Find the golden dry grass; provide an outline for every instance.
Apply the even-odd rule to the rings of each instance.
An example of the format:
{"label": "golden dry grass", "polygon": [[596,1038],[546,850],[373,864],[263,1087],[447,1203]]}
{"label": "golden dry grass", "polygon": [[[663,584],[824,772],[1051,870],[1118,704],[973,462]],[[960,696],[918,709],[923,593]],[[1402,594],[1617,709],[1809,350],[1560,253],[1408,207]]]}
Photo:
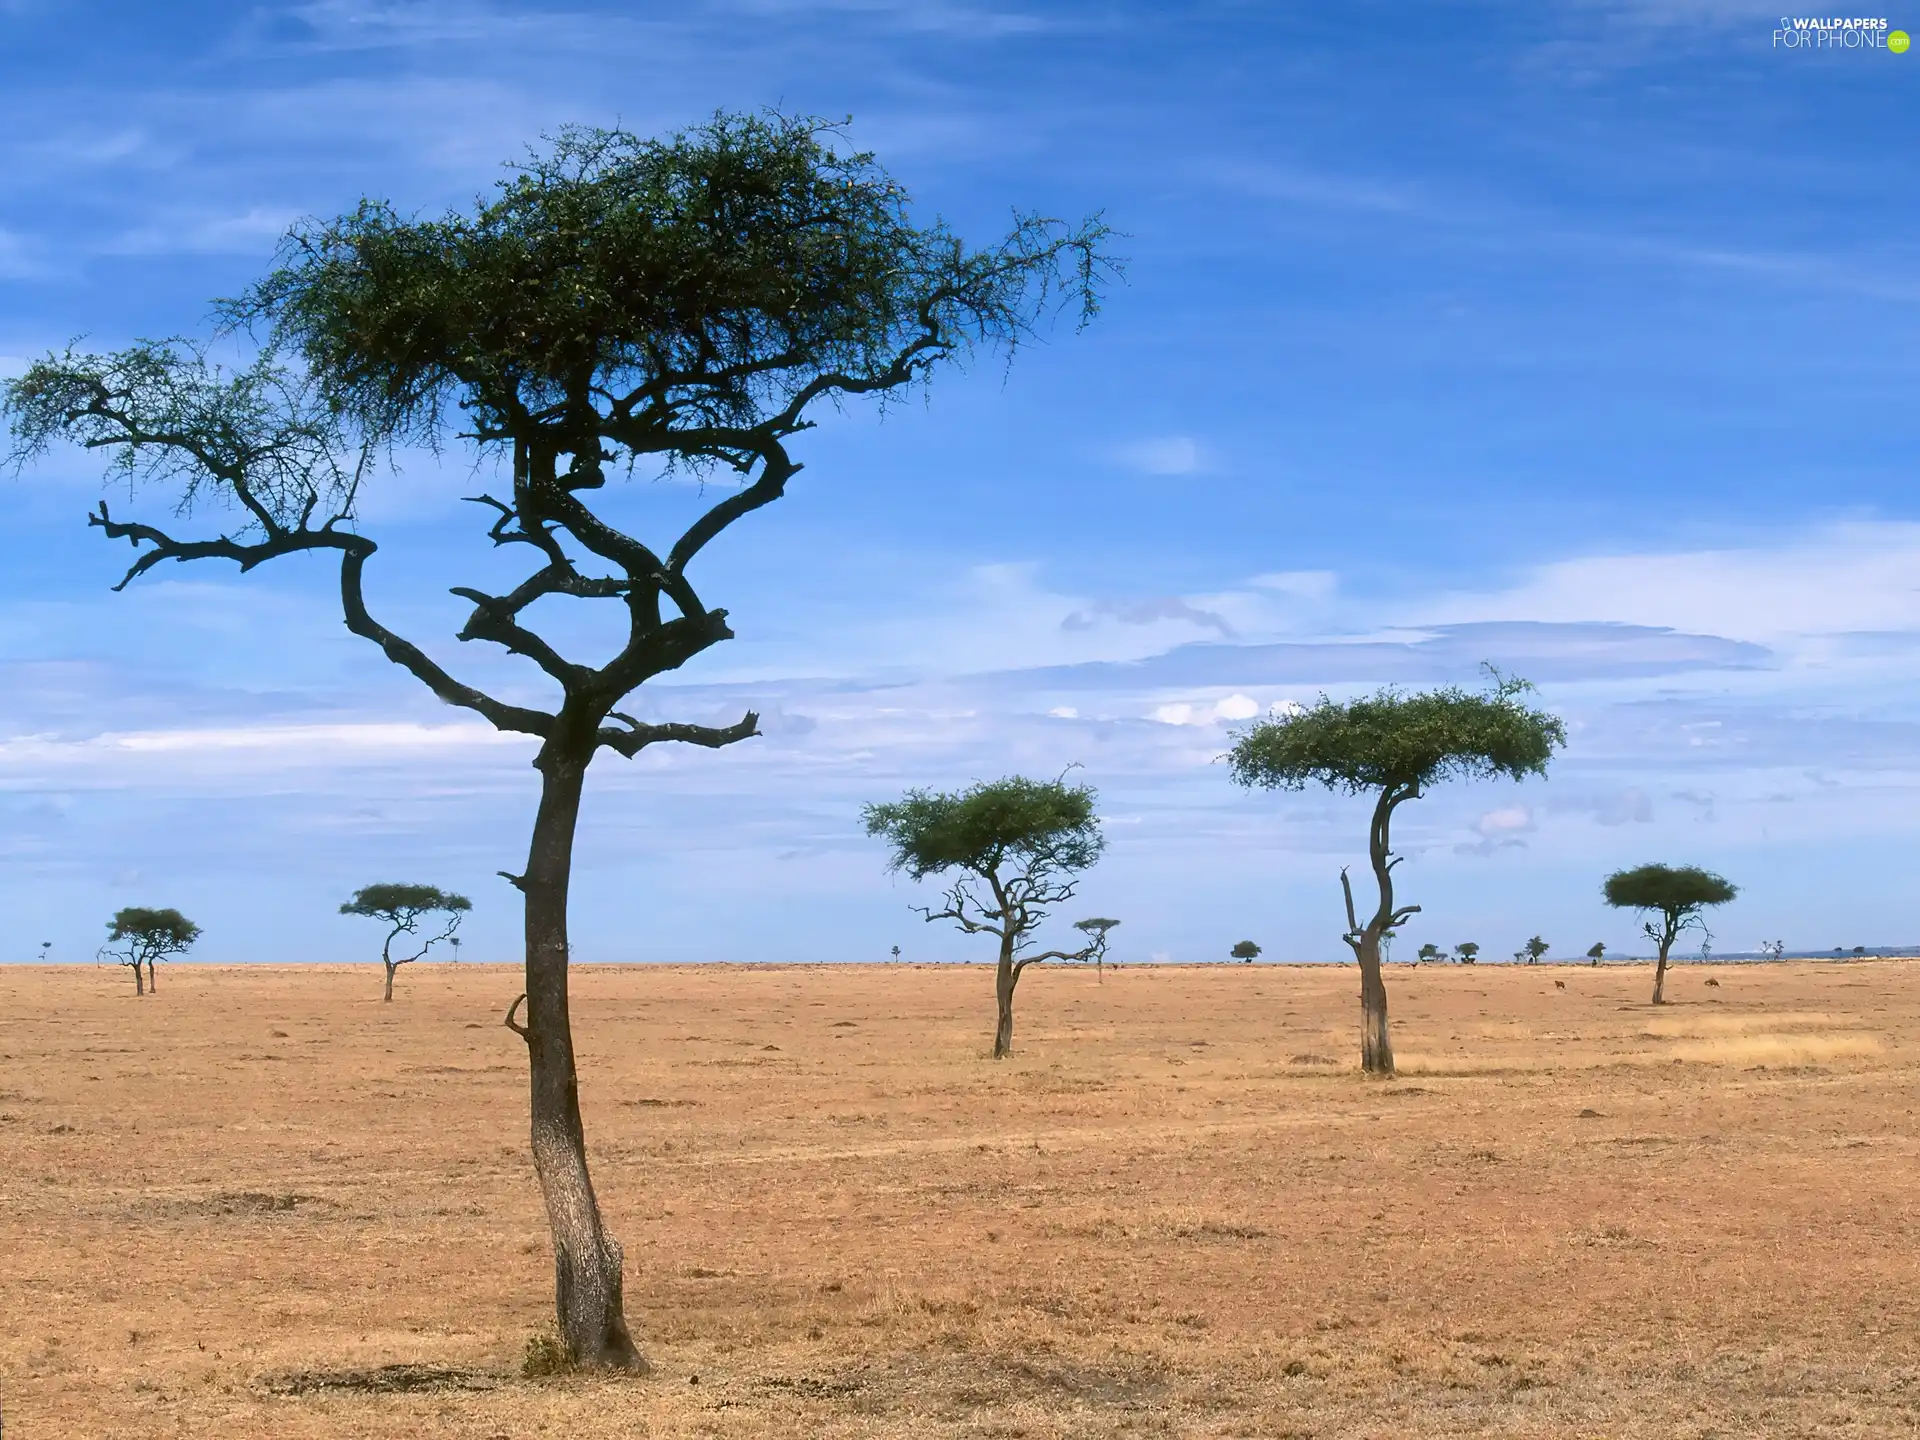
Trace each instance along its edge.
{"label": "golden dry grass", "polygon": [[[1350,968],[1253,967],[1029,973],[1011,1062],[986,1060],[991,979],[984,970],[873,967],[587,969],[575,981],[589,1135],[603,1201],[629,1255],[629,1313],[657,1368],[648,1380],[518,1377],[526,1340],[548,1326],[549,1259],[524,1139],[523,1057],[498,1016],[518,987],[508,970],[415,966],[383,1007],[376,968],[163,969],[159,996],[139,1001],[117,971],[0,967],[0,1409],[11,1437],[762,1436],[1888,1436],[1920,1433],[1920,1147],[1914,1132],[1920,965],[1885,963],[1751,967],[1682,968],[1669,983],[1680,1004],[1653,1011],[1645,968],[1397,969],[1390,980],[1406,1075],[1387,1085],[1354,1074],[1357,978]],[[378,1394],[354,1387],[380,1376],[427,1387]]]}

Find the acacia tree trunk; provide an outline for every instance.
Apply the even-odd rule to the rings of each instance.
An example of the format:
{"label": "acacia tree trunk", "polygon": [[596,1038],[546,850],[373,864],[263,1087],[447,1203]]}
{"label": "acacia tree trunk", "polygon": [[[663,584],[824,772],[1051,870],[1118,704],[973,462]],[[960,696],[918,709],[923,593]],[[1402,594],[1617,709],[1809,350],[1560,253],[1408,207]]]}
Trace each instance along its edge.
{"label": "acacia tree trunk", "polygon": [[1668,964],[1668,955],[1671,942],[1663,939],[1659,946],[1652,1002],[1655,1006],[1664,1003],[1664,980]]}
{"label": "acacia tree trunk", "polygon": [[623,1317],[623,1248],[605,1229],[589,1175],[569,1014],[567,909],[572,852],[582,790],[592,743],[590,729],[584,747],[569,746],[561,734],[548,741],[536,763],[544,781],[525,874],[518,883],[525,897],[526,1042],[529,1050],[532,1153],[549,1220],[555,1259],[556,1312],[561,1338],[570,1358],[579,1366],[647,1370]]}
{"label": "acacia tree trunk", "polygon": [[132,966],[136,981],[136,995],[144,996],[146,992],[142,975],[141,963],[136,960]]}
{"label": "acacia tree trunk", "polygon": [[1350,884],[1342,871],[1350,928],[1347,940],[1355,953],[1361,974],[1362,1039],[1362,1070],[1367,1074],[1391,1077],[1395,1071],[1389,1031],[1387,998],[1381,962],[1381,939],[1419,907],[1394,908],[1390,843],[1390,820],[1397,805],[1418,795],[1417,786],[1389,786],[1383,790],[1375,807],[1370,828],[1369,859],[1379,893],[1376,911],[1363,928],[1357,924]]}
{"label": "acacia tree trunk", "polygon": [[389,959],[382,957],[385,968],[385,980],[383,998],[384,1002],[391,1002],[393,998],[393,986],[397,965]]}
{"label": "acacia tree trunk", "polygon": [[1389,1034],[1387,997],[1379,954],[1379,934],[1371,922],[1362,936],[1358,957],[1361,974],[1362,1033],[1362,1068],[1365,1073],[1392,1077],[1395,1068]]}
{"label": "acacia tree trunk", "polygon": [[1019,973],[1014,964],[1015,933],[1010,925],[1007,932],[1002,938],[996,974],[997,1020],[993,1050],[993,1059],[1005,1058],[1010,1052],[1013,1033],[1013,1000]]}
{"label": "acacia tree trunk", "polygon": [[157,981],[154,967],[155,961],[151,956],[146,960],[147,978],[147,994],[157,993]]}

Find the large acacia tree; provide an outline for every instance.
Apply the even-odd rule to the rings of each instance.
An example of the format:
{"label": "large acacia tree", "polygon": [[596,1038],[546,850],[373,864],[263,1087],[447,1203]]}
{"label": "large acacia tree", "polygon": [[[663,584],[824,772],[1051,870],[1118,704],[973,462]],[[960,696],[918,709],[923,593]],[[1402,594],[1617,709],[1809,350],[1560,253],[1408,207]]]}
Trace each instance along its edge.
{"label": "large acacia tree", "polygon": [[[35,365],[6,388],[13,432],[28,457],[61,436],[109,454],[124,478],[171,481],[179,509],[225,500],[238,512],[238,527],[193,538],[99,508],[91,523],[140,551],[122,585],[165,561],[227,560],[246,570],[282,556],[316,552],[337,557],[344,622],[447,702],[536,741],[540,798],[524,868],[507,876],[525,897],[525,991],[505,1017],[529,1049],[532,1153],[552,1229],[560,1339],[574,1364],[642,1368],[624,1316],[622,1248],[606,1230],[589,1176],[569,1015],[567,905],[576,824],[587,766],[601,750],[628,758],[661,741],[721,748],[758,733],[754,713],[722,726],[644,721],[619,708],[634,688],[732,636],[727,610],[710,605],[695,584],[696,561],[727,528],[782,497],[801,466],[788,447],[827,408],[855,397],[898,398],[980,345],[1009,350],[1061,302],[1090,317],[1107,263],[1104,225],[1021,217],[998,243],[975,249],[941,224],[915,224],[903,189],[869,155],[848,152],[832,129],[807,119],[726,116],[659,141],[609,130],[566,130],[467,211],[414,219],[379,201],[291,234],[274,269],[224,313],[263,347],[256,363],[229,375],[192,344],[144,344],[117,355],[58,354]],[[489,543],[527,558],[525,576],[505,589],[455,588],[471,607],[457,638],[496,645],[538,667],[554,700],[544,707],[482,691],[373,615],[362,586],[377,545],[356,523],[357,498],[393,445],[456,436],[494,462],[505,490],[473,496]],[[630,470],[718,482],[659,545],[620,518],[608,479]],[[603,601],[619,618],[622,640],[600,663],[565,655],[541,630],[557,605]],[[793,556],[796,571],[821,563],[811,552]]]}
{"label": "large acacia tree", "polygon": [[1348,925],[1343,938],[1356,955],[1361,974],[1362,1066],[1366,1073],[1391,1075],[1394,1070],[1381,956],[1381,941],[1421,907],[1396,905],[1392,872],[1403,858],[1392,853],[1390,827],[1396,809],[1447,779],[1521,778],[1541,773],[1565,737],[1561,720],[1524,703],[1532,687],[1522,680],[1497,677],[1491,693],[1477,694],[1454,687],[1409,694],[1390,689],[1345,703],[1322,697],[1315,705],[1263,721],[1238,736],[1228,757],[1232,779],[1245,786],[1298,791],[1313,782],[1347,794],[1375,796],[1367,850],[1377,889],[1377,906],[1364,924],[1359,920],[1347,870],[1340,871]]}
{"label": "large acacia tree", "polygon": [[1090,942],[1078,951],[1031,951],[1034,933],[1055,907],[1076,895],[1079,874],[1095,864],[1105,844],[1095,812],[1096,795],[1090,787],[1016,777],[977,783],[960,792],[911,791],[898,802],[866,806],[863,815],[868,835],[884,838],[892,848],[890,867],[916,880],[952,875],[942,906],[916,907],[927,922],[951,921],[964,931],[997,938],[995,1060],[1011,1053],[1014,994],[1027,967],[1049,959],[1080,961],[1103,958],[1108,932],[1121,922],[1100,917],[1079,923]]}

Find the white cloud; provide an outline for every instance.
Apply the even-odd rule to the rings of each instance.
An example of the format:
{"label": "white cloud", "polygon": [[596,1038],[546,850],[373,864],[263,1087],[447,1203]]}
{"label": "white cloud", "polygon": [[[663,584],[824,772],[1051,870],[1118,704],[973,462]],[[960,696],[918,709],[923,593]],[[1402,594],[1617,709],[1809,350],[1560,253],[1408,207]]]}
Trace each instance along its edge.
{"label": "white cloud", "polygon": [[1499,591],[1450,593],[1412,602],[1405,618],[1418,625],[1510,620],[1567,623],[1598,620],[1665,627],[1767,643],[1857,631],[1920,630],[1920,524],[1904,522],[1842,522],[1766,544],[1657,554],[1603,555],[1558,561],[1533,569],[1517,584]]}
{"label": "white cloud", "polygon": [[1136,440],[1116,447],[1112,453],[1118,462],[1141,473],[1158,476],[1177,476],[1195,473],[1202,468],[1202,453],[1198,442],[1190,436],[1174,435]]}
{"label": "white cloud", "polygon": [[1150,718],[1162,724],[1177,726],[1205,726],[1248,719],[1261,712],[1258,702],[1243,694],[1236,693],[1210,704],[1203,702],[1171,702],[1156,706],[1150,712]]}
{"label": "white cloud", "polygon": [[0,741],[0,761],[36,764],[114,755],[157,755],[205,752],[270,752],[287,762],[336,758],[342,751],[378,754],[501,746],[529,746],[532,737],[502,733],[483,723],[432,724],[374,723],[266,725],[110,733],[75,741],[31,734]]}

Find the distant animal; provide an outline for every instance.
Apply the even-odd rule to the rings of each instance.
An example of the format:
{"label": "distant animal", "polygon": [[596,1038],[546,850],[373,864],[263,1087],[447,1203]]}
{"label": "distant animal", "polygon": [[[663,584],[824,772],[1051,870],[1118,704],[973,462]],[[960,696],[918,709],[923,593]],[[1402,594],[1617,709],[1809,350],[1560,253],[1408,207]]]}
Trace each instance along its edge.
{"label": "distant animal", "polygon": [[1707,987],[1720,988],[1720,982],[1714,978],[1707,978],[1704,983]]}
{"label": "distant animal", "polygon": [[1554,983],[1557,989],[1565,990],[1566,986],[1564,981],[1556,979]]}

